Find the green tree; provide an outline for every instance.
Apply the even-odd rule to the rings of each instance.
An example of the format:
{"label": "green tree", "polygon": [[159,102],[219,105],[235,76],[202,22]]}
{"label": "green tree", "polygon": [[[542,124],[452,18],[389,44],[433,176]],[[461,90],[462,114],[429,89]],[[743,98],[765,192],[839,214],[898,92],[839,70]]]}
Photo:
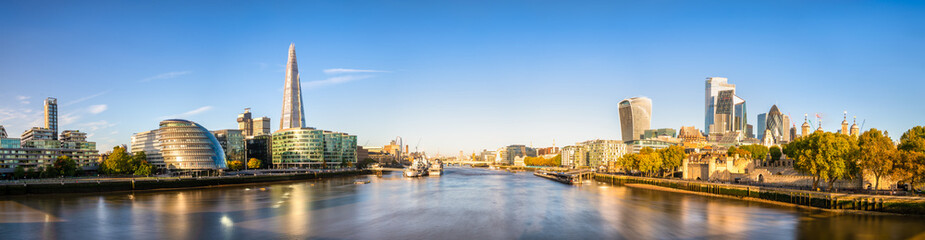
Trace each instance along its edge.
{"label": "green tree", "polygon": [[925,153],[925,126],[917,126],[908,130],[901,136],[900,140],[900,144],[898,145],[898,149],[908,151],[912,151],[921,153]]}
{"label": "green tree", "polygon": [[749,155],[750,156],[744,156],[751,159],[758,160],[765,160],[769,152],[769,148],[762,145],[753,144],[751,145],[742,146],[738,149],[747,151]]}
{"label": "green tree", "polygon": [[252,158],[247,162],[248,168],[254,169],[258,169],[261,168],[262,164],[260,160],[256,158]]}
{"label": "green tree", "polygon": [[114,147],[112,152],[103,163],[107,174],[127,174],[132,173],[134,169],[131,162],[132,158],[126,153],[126,149],[120,146]]}
{"label": "green tree", "polygon": [[802,137],[793,141],[786,146],[785,151],[794,161],[794,169],[802,173],[808,174],[813,177],[813,189],[817,189],[819,181],[826,181],[831,189],[829,190],[834,190],[834,182],[840,179],[845,179],[852,178],[857,171],[857,167],[855,163],[857,145],[854,139],[848,135],[817,131],[807,136]]}
{"label": "green tree", "polygon": [[228,168],[232,170],[240,170],[244,168],[243,162],[242,162],[238,160],[236,160],[228,162]]}
{"label": "green tree", "polygon": [[775,145],[776,146],[771,146],[769,149],[770,158],[770,162],[774,163],[780,160],[780,159],[782,155],[781,148]]}
{"label": "green tree", "polygon": [[154,173],[154,166],[150,164],[146,161],[142,161],[142,162],[138,164],[135,168],[133,173],[134,175],[143,176],[148,176]]}
{"label": "green tree", "polygon": [[684,148],[680,146],[675,145],[664,148],[657,151],[662,161],[661,168],[665,170],[666,174],[672,174],[674,170],[681,166],[683,159],[687,158],[687,154],[685,153]]}
{"label": "green tree", "polygon": [[374,159],[370,158],[365,158],[357,163],[356,165],[358,169],[363,169],[367,168],[370,164],[376,163],[376,161]]}
{"label": "green tree", "polygon": [[732,146],[727,149],[727,156],[733,156],[737,153],[738,149],[734,146]]}
{"label": "green tree", "polygon": [[19,179],[21,179],[26,176],[26,172],[25,168],[21,165],[18,165],[15,169],[13,174],[14,178]]}
{"label": "green tree", "polygon": [[890,138],[877,129],[873,128],[858,136],[858,158],[860,167],[872,173],[875,177],[875,189],[879,189],[879,182],[881,177],[894,174],[894,162],[898,155],[897,149]]}
{"label": "green tree", "polygon": [[67,156],[59,156],[53,164],[53,168],[49,169],[53,171],[54,176],[72,176],[76,175],[78,167],[76,161],[71,158]]}

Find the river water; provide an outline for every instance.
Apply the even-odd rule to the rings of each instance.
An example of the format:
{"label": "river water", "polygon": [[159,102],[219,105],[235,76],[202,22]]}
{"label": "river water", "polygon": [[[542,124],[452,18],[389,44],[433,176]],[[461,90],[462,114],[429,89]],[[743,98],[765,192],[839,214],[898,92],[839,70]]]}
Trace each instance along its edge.
{"label": "river water", "polygon": [[[705,238],[742,239],[892,239],[925,238],[925,217],[841,214],[797,209],[777,205],[588,182],[580,187],[567,185],[536,177],[529,173],[516,173],[466,168],[448,168],[443,177],[403,178],[398,172],[380,177],[366,176],[203,189],[91,195],[43,195],[0,198],[0,239],[303,239],[308,238],[331,239],[697,239]],[[358,179],[369,179],[369,184],[353,184]]]}

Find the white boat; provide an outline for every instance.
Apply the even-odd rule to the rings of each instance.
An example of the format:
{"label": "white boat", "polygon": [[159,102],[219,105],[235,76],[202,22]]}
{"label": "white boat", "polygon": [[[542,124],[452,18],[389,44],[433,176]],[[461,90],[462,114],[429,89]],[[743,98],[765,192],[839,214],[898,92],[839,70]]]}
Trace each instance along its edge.
{"label": "white boat", "polygon": [[406,168],[403,172],[403,174],[407,177],[418,177],[422,176],[426,173],[427,173],[426,169],[427,169],[425,164],[422,160],[418,159],[415,159],[410,166]]}
{"label": "white boat", "polygon": [[442,161],[438,160],[435,160],[433,164],[432,163],[428,169],[428,172],[430,176],[438,176],[442,175],[443,171],[443,165]]}

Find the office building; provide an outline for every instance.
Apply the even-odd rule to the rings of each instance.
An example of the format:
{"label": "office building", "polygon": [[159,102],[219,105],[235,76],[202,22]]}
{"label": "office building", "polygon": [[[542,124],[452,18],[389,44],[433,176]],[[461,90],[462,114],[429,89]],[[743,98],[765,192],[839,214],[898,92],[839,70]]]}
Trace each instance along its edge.
{"label": "office building", "polygon": [[281,168],[297,167],[300,168],[330,168],[339,166],[345,162],[356,162],[356,136],[343,133],[333,132],[309,128],[291,128],[277,131],[273,133],[271,143],[273,164]]}
{"label": "office building", "polygon": [[131,138],[131,145],[129,151],[134,154],[140,152],[144,152],[146,156],[146,161],[157,168],[162,169],[166,168],[163,158],[160,151],[160,142],[157,137],[157,130],[151,130],[134,134]]}
{"label": "office building", "polygon": [[0,127],[0,138],[6,138],[8,137],[7,133],[5,129],[1,124]]}
{"label": "office building", "polygon": [[593,140],[579,143],[587,152],[585,155],[587,159],[587,165],[594,168],[599,168],[602,166],[610,166],[617,162],[623,155],[627,153],[627,146],[623,141],[615,140]]}
{"label": "office building", "polygon": [[243,137],[247,137],[265,135],[271,135],[270,124],[270,118],[266,117],[252,118],[252,114],[249,110],[251,109],[246,107],[244,113],[239,114],[237,118],[238,128],[242,133]]}
{"label": "office building", "polygon": [[58,135],[58,116],[57,99],[49,97],[45,100],[44,105],[44,128],[49,129],[52,133],[52,139],[57,140],[58,138],[57,133]]}
{"label": "office building", "polygon": [[735,84],[729,84],[727,78],[714,77],[706,78],[705,91],[705,132],[709,134],[724,134],[731,131],[745,131],[747,126],[747,110],[745,100],[739,97],[735,94]]}
{"label": "office building", "polygon": [[667,137],[674,138],[678,135],[677,134],[676,130],[672,128],[663,128],[659,129],[649,129],[644,131],[644,137],[641,139],[657,139],[660,137]]}
{"label": "office building", "polygon": [[246,155],[246,159],[249,161],[251,158],[255,158],[261,161],[263,167],[270,168],[272,163],[271,135],[259,135],[257,136],[247,137],[245,140]]}
{"label": "office building", "polygon": [[652,103],[649,98],[641,97],[634,97],[621,101],[619,104],[619,111],[622,137],[624,141],[629,141],[642,139],[645,130],[650,129],[651,119]]}
{"label": "office building", "polygon": [[772,144],[778,144],[782,143],[789,142],[789,117],[785,117],[780,111],[776,105],[773,105],[767,114],[766,125],[765,123],[767,132],[771,134],[770,139]]}
{"label": "office building", "polygon": [[669,146],[678,145],[677,143],[659,140],[634,140],[625,142],[628,153],[638,154],[643,148],[648,147],[656,150],[669,147]]}
{"label": "office building", "polygon": [[251,136],[257,136],[268,135],[272,134],[271,130],[270,119],[269,117],[259,117],[261,118],[257,118],[253,119],[253,129],[252,131],[253,135]]}
{"label": "office building", "polygon": [[195,122],[179,119],[168,119],[160,122],[160,127],[157,131],[157,138],[160,143],[162,156],[167,169],[172,170],[201,170],[222,169],[227,168],[226,160],[224,151],[215,136],[204,127]]}
{"label": "office building", "polygon": [[247,159],[245,159],[245,138],[242,130],[228,129],[213,131],[212,132],[219,144],[222,148],[225,154],[226,161],[239,161],[242,163],[246,164]]}
{"label": "office building", "polygon": [[762,139],[764,138],[764,134],[766,127],[766,121],[767,113],[762,113],[757,115],[757,137],[758,139]]}
{"label": "office building", "polygon": [[245,109],[244,113],[239,114],[236,120],[237,120],[238,125],[238,129],[241,130],[243,135],[246,136],[253,136],[253,122],[252,115],[250,111],[249,112],[250,108],[245,108]]}
{"label": "office building", "polygon": [[284,90],[284,95],[281,119],[279,130],[305,127],[305,119],[300,84],[296,55],[293,42],[290,46],[286,70]]}
{"label": "office building", "polygon": [[22,141],[27,141],[48,140],[56,140],[55,133],[54,131],[50,129],[37,127],[34,127],[24,132],[21,136]]}

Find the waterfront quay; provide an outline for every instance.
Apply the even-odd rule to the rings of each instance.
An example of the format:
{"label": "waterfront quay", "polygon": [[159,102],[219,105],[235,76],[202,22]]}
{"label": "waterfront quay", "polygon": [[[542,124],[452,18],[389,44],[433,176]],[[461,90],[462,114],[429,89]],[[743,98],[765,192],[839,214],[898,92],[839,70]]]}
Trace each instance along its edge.
{"label": "waterfront quay", "polygon": [[126,191],[137,191],[203,187],[213,187],[226,185],[289,181],[314,179],[355,175],[367,173],[367,171],[354,169],[333,169],[329,170],[295,169],[287,169],[283,170],[261,170],[241,171],[237,174],[220,176],[184,177],[149,177],[117,178],[113,177],[93,178],[88,177],[76,178],[41,179],[27,180],[5,181],[0,182],[0,195],[45,194],[80,193],[96,193]]}
{"label": "waterfront quay", "polygon": [[[441,177],[405,178],[398,171],[380,176],[360,175],[299,181],[269,182],[213,188],[197,188],[162,191],[115,192],[94,194],[0,196],[0,232],[5,239],[254,239],[295,239],[318,238],[354,239],[699,239],[712,238],[735,239],[907,239],[925,236],[925,219],[913,216],[840,213],[736,199],[662,191],[591,180],[579,185],[566,185],[534,176],[529,172],[494,171],[480,168],[449,167]],[[366,184],[353,184],[358,181],[370,181]]]}
{"label": "waterfront quay", "polygon": [[706,193],[721,196],[771,201],[788,204],[831,210],[854,210],[891,213],[925,215],[925,198],[920,197],[837,193],[810,191],[780,188],[694,181],[643,177],[612,174],[594,173],[594,180],[612,184],[643,184],[657,186],[666,189],[675,189],[699,193]]}

